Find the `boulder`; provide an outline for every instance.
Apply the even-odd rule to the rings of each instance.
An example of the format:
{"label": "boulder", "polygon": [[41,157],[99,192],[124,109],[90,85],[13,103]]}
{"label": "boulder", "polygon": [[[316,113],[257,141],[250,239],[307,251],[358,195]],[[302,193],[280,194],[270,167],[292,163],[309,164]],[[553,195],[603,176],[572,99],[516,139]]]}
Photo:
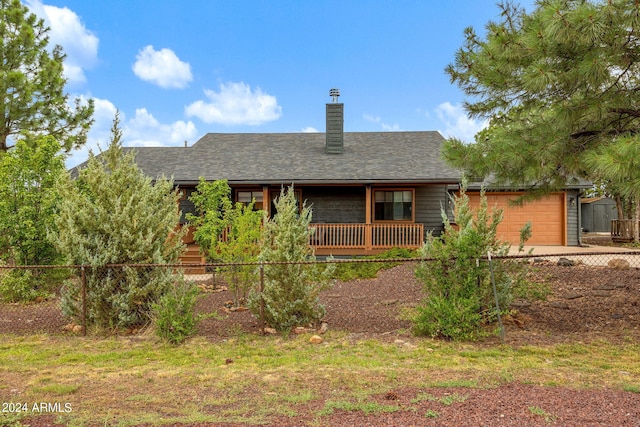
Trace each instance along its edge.
{"label": "boulder", "polygon": [[560,266],[573,266],[576,264],[575,261],[562,257],[558,259],[557,265]]}
{"label": "boulder", "polygon": [[321,336],[317,335],[310,336],[309,343],[314,344],[320,344],[323,342],[323,338]]}
{"label": "boulder", "polygon": [[617,259],[611,259],[608,263],[608,267],[614,269],[629,269],[630,265],[628,261],[624,259],[619,259],[615,258]]}

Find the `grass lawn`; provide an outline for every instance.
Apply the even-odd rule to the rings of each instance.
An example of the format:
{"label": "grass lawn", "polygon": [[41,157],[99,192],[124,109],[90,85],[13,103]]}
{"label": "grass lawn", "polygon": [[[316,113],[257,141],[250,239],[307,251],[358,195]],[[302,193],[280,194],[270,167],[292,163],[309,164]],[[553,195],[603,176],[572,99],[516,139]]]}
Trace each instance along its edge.
{"label": "grass lawn", "polygon": [[271,416],[294,416],[302,409],[317,408],[313,415],[319,419],[336,407],[366,411],[389,411],[394,409],[391,401],[388,406],[372,403],[371,397],[403,387],[446,387],[489,388],[510,382],[576,388],[607,388],[640,392],[640,346],[636,341],[614,346],[605,342],[564,344],[547,347],[490,347],[480,344],[445,343],[428,339],[410,339],[406,342],[383,342],[376,340],[357,340],[345,334],[329,331],[322,344],[310,344],[308,334],[287,338],[240,335],[225,342],[211,343],[202,338],[196,338],[177,348],[160,343],[153,336],[102,338],[61,337],[41,335],[0,337],[0,395],[5,411],[0,414],[0,425],[18,425],[20,419],[36,415],[33,406],[45,402],[47,410],[55,412],[56,421],[69,426],[96,425],[120,425],[236,421],[259,424],[268,421]]}

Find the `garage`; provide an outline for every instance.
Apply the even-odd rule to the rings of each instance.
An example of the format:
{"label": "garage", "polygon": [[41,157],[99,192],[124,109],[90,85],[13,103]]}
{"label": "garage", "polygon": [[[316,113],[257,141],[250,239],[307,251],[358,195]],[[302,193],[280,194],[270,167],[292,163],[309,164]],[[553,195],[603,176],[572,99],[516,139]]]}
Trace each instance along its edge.
{"label": "garage", "polygon": [[[515,244],[519,243],[520,230],[529,220],[532,225],[532,237],[525,243],[529,245],[566,245],[565,210],[565,193],[554,193],[542,199],[529,202],[521,206],[510,206],[510,202],[523,193],[486,193],[489,208],[498,207],[504,210],[503,219],[498,228],[498,239]],[[471,206],[475,209],[479,206],[479,193],[468,193]]]}

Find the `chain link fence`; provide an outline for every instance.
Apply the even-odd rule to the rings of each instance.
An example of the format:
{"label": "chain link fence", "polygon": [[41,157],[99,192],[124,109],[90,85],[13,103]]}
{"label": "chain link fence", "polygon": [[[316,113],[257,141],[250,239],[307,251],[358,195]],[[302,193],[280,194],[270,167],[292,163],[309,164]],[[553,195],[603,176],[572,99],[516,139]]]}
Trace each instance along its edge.
{"label": "chain link fence", "polygon": [[[246,311],[246,289],[239,291],[228,283],[234,272],[241,275],[243,267],[254,278],[251,288],[260,291],[263,269],[271,267],[272,263],[198,264],[153,265],[147,264],[125,265],[111,265],[99,268],[84,266],[0,266],[0,334],[68,334],[83,335],[93,332],[90,325],[100,325],[99,331],[126,334],[141,333],[150,322],[151,303],[158,299],[158,293],[183,281],[196,285],[200,294],[195,309],[204,320],[199,335],[220,334],[215,325],[232,313]],[[506,257],[493,257],[494,262],[515,261],[524,266],[528,281],[544,284],[554,278],[555,282],[564,284],[562,291],[551,289],[551,299],[571,299],[570,290],[603,295],[608,291],[632,285],[640,287],[640,251],[622,252],[595,252],[518,255]],[[397,292],[390,298],[384,298],[372,290],[370,298],[380,298],[372,304],[388,305],[390,300],[401,298],[399,294],[410,288],[411,295],[406,305],[417,304],[422,296],[421,284],[410,274],[402,279],[402,286],[394,286],[392,276],[387,284]],[[433,260],[414,258],[392,259],[338,259],[330,261],[338,265],[377,264],[388,267],[403,265],[411,272],[417,263],[429,264]],[[350,297],[330,290],[321,295],[323,301]],[[257,328],[261,326],[261,320],[245,312],[243,319]],[[517,297],[513,304],[517,307],[523,307],[528,303]],[[331,317],[332,304],[327,305],[327,315]],[[306,264],[321,264],[329,261],[314,261]],[[376,281],[372,280],[367,286],[376,286]],[[564,292],[554,297],[553,292]]]}

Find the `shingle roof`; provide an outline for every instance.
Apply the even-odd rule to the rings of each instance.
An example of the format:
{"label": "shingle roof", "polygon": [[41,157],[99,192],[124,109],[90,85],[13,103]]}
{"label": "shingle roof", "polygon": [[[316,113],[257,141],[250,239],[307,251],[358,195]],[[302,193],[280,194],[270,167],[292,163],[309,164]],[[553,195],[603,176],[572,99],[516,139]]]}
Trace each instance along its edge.
{"label": "shingle roof", "polygon": [[325,133],[210,133],[204,136],[191,147],[147,147],[135,148],[137,165],[149,176],[155,178],[161,176],[172,177],[177,184],[197,183],[201,176],[208,180],[225,179],[232,183],[278,184],[297,183],[373,183],[380,182],[409,183],[426,182],[457,183],[460,179],[460,172],[447,166],[440,156],[440,148],[444,138],[436,131],[417,132],[344,132],[344,152],[340,154],[325,154]]}

